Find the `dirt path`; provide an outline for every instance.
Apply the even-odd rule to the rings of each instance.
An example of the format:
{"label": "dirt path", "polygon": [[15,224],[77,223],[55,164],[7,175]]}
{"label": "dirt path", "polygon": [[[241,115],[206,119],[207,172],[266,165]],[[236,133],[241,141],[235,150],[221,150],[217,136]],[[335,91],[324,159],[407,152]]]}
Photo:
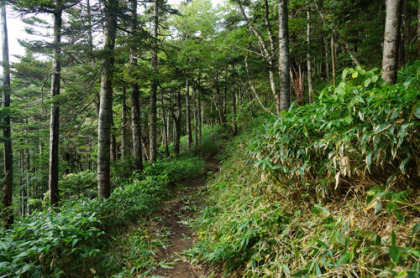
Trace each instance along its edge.
{"label": "dirt path", "polygon": [[199,196],[200,188],[206,184],[206,181],[213,173],[218,171],[219,163],[213,156],[207,160],[204,177],[185,181],[181,184],[180,189],[174,192],[175,196],[164,204],[162,210],[156,215],[162,220],[152,224],[152,230],[161,229],[166,229],[169,233],[169,239],[168,247],[160,249],[157,254],[157,259],[162,263],[152,274],[158,277],[177,278],[191,278],[204,277],[204,271],[198,267],[193,266],[182,257],[182,252],[189,249],[191,245],[194,241],[192,229],[187,225],[186,220],[191,219],[196,213],[202,209]]}

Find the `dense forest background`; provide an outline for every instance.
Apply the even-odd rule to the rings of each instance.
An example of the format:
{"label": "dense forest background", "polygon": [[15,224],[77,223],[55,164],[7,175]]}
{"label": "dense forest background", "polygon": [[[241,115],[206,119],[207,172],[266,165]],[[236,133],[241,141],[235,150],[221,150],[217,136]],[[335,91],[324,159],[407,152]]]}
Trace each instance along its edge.
{"label": "dense forest background", "polygon": [[[218,275],[245,277],[418,277],[420,272],[419,233],[419,204],[420,32],[420,2],[412,0],[313,0],[233,0],[214,6],[207,0],[184,1],[174,8],[164,1],[110,0],[2,0],[2,106],[0,115],[2,122],[1,177],[4,181],[0,251],[0,271],[5,277],[80,276],[140,275],[153,264],[148,258],[134,266],[133,257],[150,258],[144,250],[154,249],[143,240],[141,252],[122,262],[110,255],[113,241],[126,225],[147,219],[170,194],[170,186],[202,173],[207,158],[222,150],[227,138],[238,136],[225,146],[224,166],[208,190],[208,206],[194,222],[199,235],[198,242],[186,255],[191,261],[211,266]],[[20,40],[27,52],[10,64],[7,45],[6,5],[25,18],[28,33],[39,35],[40,40]]]}

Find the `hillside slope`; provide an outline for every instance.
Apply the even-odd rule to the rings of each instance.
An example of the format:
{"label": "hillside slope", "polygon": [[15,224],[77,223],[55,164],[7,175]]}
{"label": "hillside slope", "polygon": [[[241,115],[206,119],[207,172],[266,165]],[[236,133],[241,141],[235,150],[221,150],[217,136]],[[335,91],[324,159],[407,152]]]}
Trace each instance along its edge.
{"label": "hillside slope", "polygon": [[223,164],[221,172],[207,189],[210,196],[209,205],[195,222],[200,240],[190,251],[191,261],[205,263],[218,269],[217,273],[232,277],[420,277],[420,244],[419,240],[420,220],[420,172],[420,133],[420,96],[419,63],[401,71],[398,85],[390,86],[381,83],[377,70],[348,69],[343,72],[341,83],[336,88],[328,87],[321,92],[313,104],[291,108],[279,118],[274,118],[257,125],[234,140],[226,153],[233,153]]}

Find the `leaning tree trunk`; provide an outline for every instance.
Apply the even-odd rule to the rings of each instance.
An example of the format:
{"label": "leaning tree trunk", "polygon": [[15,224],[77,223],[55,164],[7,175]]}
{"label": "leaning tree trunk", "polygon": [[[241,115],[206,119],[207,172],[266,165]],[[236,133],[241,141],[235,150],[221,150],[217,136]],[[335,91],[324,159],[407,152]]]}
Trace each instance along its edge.
{"label": "leaning tree trunk", "polygon": [[[12,198],[13,190],[13,158],[10,123],[10,115],[7,113],[3,120],[4,157],[4,184],[3,191],[4,219],[6,228],[10,228],[13,223]],[[6,111],[10,106],[10,82],[9,59],[8,39],[6,13],[5,1],[3,0],[0,3],[1,23],[0,21],[1,27],[2,58],[3,84],[2,92],[3,102],[3,107]]]}
{"label": "leaning tree trunk", "polygon": [[287,110],[290,105],[290,77],[289,54],[289,42],[288,19],[287,0],[278,0],[278,11],[279,33],[279,74],[280,96],[280,111]]}
{"label": "leaning tree trunk", "polygon": [[113,73],[112,69],[115,60],[113,51],[115,46],[115,42],[117,25],[117,16],[118,0],[109,0],[104,1],[105,7],[106,26],[104,32],[104,41],[105,43],[104,48],[105,54],[103,60],[103,67],[101,75],[100,106],[99,110],[98,125],[98,196],[101,198],[108,198],[110,195],[110,154],[111,134],[112,108],[113,90],[112,85]]}
{"label": "leaning tree trunk", "polygon": [[385,28],[384,41],[383,54],[382,67],[383,71],[382,74],[382,78],[389,84],[395,84],[397,80],[398,60],[398,38],[400,13],[399,8],[400,8],[399,1],[401,0],[388,0],[386,7],[386,17]]}
{"label": "leaning tree trunk", "polygon": [[[136,81],[134,81],[131,86],[131,120],[132,136],[133,146],[132,153],[134,161],[134,168],[136,171],[140,171],[143,169],[142,156],[141,127],[140,120],[140,106],[139,97],[140,99],[139,87]],[[131,32],[135,33],[137,29],[137,0],[131,0],[132,19],[131,26]],[[132,45],[130,48],[130,65],[131,71],[135,70],[137,66],[137,58],[136,47]]]}
{"label": "leaning tree trunk", "polygon": [[307,48],[308,46],[307,53],[307,67],[308,77],[307,75],[308,83],[309,103],[312,103],[314,98],[314,94],[312,78],[312,72],[311,55],[310,50],[311,52],[311,13],[309,9],[307,12]]}
{"label": "leaning tree trunk", "polygon": [[153,22],[154,20],[153,29],[153,39],[152,62],[152,67],[154,76],[153,76],[151,85],[150,96],[150,130],[149,141],[150,139],[149,147],[150,161],[153,162],[156,160],[157,150],[157,137],[156,133],[157,125],[157,115],[156,117],[157,111],[156,105],[157,99],[156,97],[158,84],[157,85],[158,65],[157,59],[157,55],[158,23],[158,0],[154,0],[154,9]]}

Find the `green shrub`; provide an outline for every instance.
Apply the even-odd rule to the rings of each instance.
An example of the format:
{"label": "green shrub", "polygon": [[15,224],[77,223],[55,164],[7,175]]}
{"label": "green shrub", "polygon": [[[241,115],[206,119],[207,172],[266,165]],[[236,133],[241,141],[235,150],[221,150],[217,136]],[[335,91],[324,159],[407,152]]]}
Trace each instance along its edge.
{"label": "green shrub", "polygon": [[[250,155],[259,162],[255,164],[265,172],[288,179],[291,184],[309,184],[316,188],[318,195],[325,197],[332,188],[337,188],[343,179],[374,173],[380,173],[382,179],[392,181],[395,175],[403,175],[414,182],[419,178],[416,168],[420,166],[415,158],[420,156],[420,143],[418,131],[420,124],[420,104],[419,100],[420,82],[415,74],[396,85],[390,86],[380,82],[377,69],[366,71],[360,68],[346,69],[342,75],[342,80],[336,88],[329,87],[322,91],[313,104],[291,108],[273,123],[269,124],[257,139],[252,141]],[[419,67],[414,66],[406,71],[410,71]]]}
{"label": "green shrub", "polygon": [[312,104],[293,108],[274,119],[269,119],[263,124],[237,138],[228,148],[233,156],[225,162],[220,173],[208,189],[210,197],[210,205],[202,211],[194,225],[198,230],[199,240],[187,254],[192,262],[203,262],[216,267],[229,277],[419,277],[420,271],[418,200],[418,177],[420,98],[419,64],[403,70],[398,85],[390,86],[380,83],[377,70],[347,69],[343,74],[343,80],[337,88],[327,87]]}
{"label": "green shrub", "polygon": [[[199,173],[204,164],[203,160],[198,158],[189,158],[171,161],[157,161],[155,165],[147,166],[140,179],[133,177],[130,183],[117,187],[113,192],[110,198],[104,200],[83,198],[77,201],[69,201],[64,203],[56,210],[47,209],[35,212],[31,215],[16,222],[12,230],[0,230],[0,277],[38,277],[68,275],[76,274],[85,277],[96,275],[103,276],[120,270],[110,254],[104,252],[112,242],[109,233],[136,221],[140,221],[157,209],[160,201],[168,195],[168,185],[190,177]],[[88,188],[93,185],[94,177],[92,172],[85,171],[81,173],[66,176],[61,185],[66,184],[66,192],[77,193],[74,188]]]}
{"label": "green shrub", "polygon": [[72,173],[65,176],[59,181],[59,187],[63,195],[64,199],[76,198],[76,199],[80,196],[91,197],[95,197],[96,195],[97,178],[96,173],[88,170],[77,173]]}

